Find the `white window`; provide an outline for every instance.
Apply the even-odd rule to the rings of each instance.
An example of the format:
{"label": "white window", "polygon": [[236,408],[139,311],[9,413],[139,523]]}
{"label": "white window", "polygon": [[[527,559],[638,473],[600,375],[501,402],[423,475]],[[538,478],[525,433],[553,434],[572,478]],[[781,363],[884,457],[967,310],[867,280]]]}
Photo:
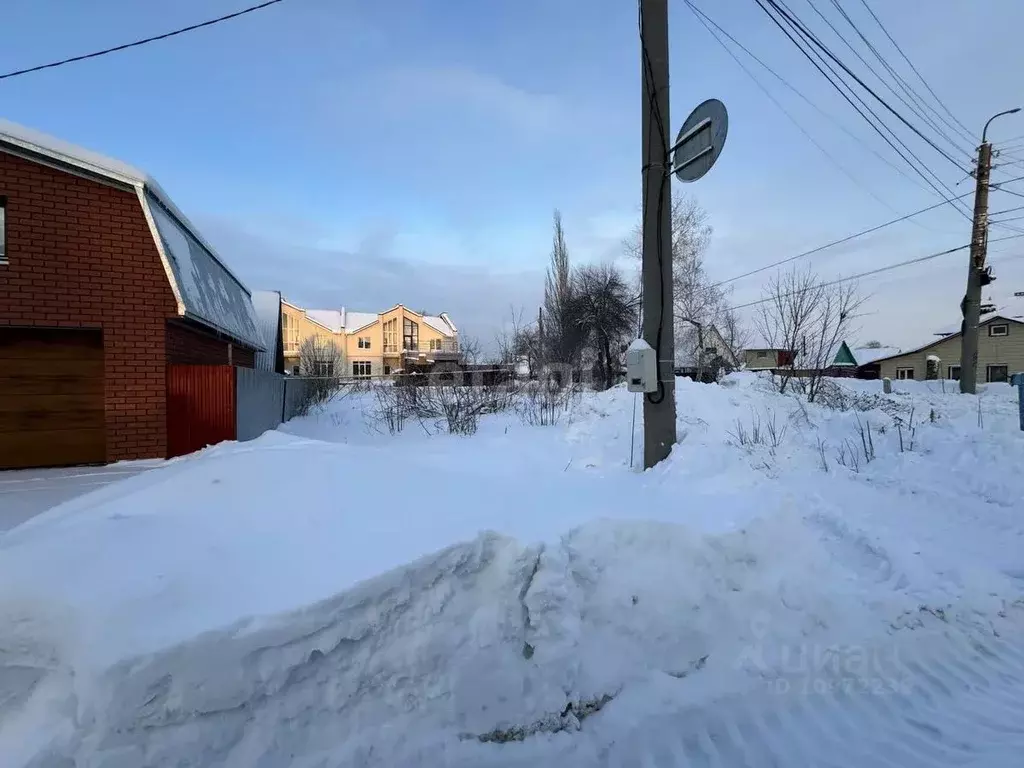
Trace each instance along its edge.
{"label": "white window", "polygon": [[371,362],[367,361],[353,361],[352,366],[352,375],[355,377],[367,377],[371,376],[372,370]]}
{"label": "white window", "polygon": [[986,381],[990,383],[1001,382],[1008,382],[1009,378],[1007,365],[988,365],[986,368]]}
{"label": "white window", "polygon": [[358,349],[371,349],[371,341],[370,337],[358,337]]}
{"label": "white window", "polygon": [[914,380],[914,367],[901,367],[896,369],[896,378],[899,380]]}
{"label": "white window", "polygon": [[6,198],[0,195],[0,266],[8,263],[6,248]]}
{"label": "white window", "polygon": [[758,350],[757,353],[757,358],[762,359],[767,358],[768,356],[768,351],[766,350]]}
{"label": "white window", "polygon": [[961,367],[958,365],[947,365],[947,379],[959,381],[960,375]]}
{"label": "white window", "polygon": [[313,368],[313,375],[321,377],[330,377],[334,375],[334,361],[315,361]]}
{"label": "white window", "polygon": [[988,326],[988,335],[992,337],[1007,336],[1009,327],[1008,324],[994,324]]}
{"label": "white window", "polygon": [[299,349],[299,331],[297,318],[289,317],[289,314],[282,314],[282,330],[284,339],[283,343],[285,352],[297,352]]}

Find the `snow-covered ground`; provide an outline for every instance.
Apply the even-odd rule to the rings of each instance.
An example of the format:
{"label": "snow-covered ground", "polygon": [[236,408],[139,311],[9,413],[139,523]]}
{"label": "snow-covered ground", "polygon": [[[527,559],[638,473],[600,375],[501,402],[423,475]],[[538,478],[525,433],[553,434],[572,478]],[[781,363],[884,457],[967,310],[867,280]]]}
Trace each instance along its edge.
{"label": "snow-covered ground", "polygon": [[251,443],[219,445],[61,505],[0,537],[0,765],[44,767],[454,765],[1019,765],[1024,738],[1024,452],[1013,389],[991,384],[978,398],[942,393],[942,382],[894,382],[895,394],[883,398],[880,382],[838,382],[865,410],[832,410],[776,394],[753,374],[736,374],[719,386],[678,381],[679,443],[669,460],[648,473],[629,468],[634,404],[638,437],[642,406],[622,389],[585,396],[564,424],[527,427],[512,413],[488,416],[473,437],[430,435],[414,421],[395,437],[367,425],[370,395],[354,395]]}

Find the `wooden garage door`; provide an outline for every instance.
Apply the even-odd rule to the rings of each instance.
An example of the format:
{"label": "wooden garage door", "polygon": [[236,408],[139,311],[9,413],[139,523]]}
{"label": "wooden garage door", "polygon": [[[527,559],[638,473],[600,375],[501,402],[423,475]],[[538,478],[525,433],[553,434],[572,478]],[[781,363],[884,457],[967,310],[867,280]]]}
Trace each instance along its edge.
{"label": "wooden garage door", "polygon": [[105,462],[104,384],[102,336],[100,331],[0,328],[0,469],[98,463]]}

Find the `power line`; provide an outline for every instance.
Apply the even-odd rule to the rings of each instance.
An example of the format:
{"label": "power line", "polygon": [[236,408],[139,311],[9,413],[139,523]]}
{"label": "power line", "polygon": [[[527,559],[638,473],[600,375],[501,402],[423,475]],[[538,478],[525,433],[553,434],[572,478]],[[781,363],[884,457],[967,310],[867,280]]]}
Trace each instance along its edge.
{"label": "power line", "polygon": [[[945,204],[944,201],[903,216],[841,238],[804,252],[777,261],[742,274],[716,283],[711,287],[717,287],[763,272],[767,270],[814,254],[901,222],[921,214],[938,208]],[[968,192],[961,195],[960,198],[966,197],[974,193]]]}
{"label": "power line", "polygon": [[1024,205],[1006,209],[989,214],[991,216],[995,216],[1017,211],[1024,210]]}
{"label": "power line", "polygon": [[[896,135],[852,88],[841,78],[836,70],[821,54],[817,53],[817,60],[768,9],[761,0],[754,0],[760,8],[822,75],[858,113],[868,124],[940,197],[954,205],[955,210],[970,221],[972,217],[965,211],[954,204],[953,200],[959,199],[923,161]],[[894,144],[892,139],[883,132],[879,125],[885,128],[889,133],[923,169],[929,172],[946,191],[951,196],[947,198],[937,185]],[[792,24],[789,25],[806,37],[809,33],[802,32]],[[840,86],[833,77],[841,81],[850,94]],[[832,77],[823,69],[822,63],[832,72]],[[873,116],[875,122],[865,114],[864,108]],[[854,102],[854,97],[859,101],[864,110]],[[774,0],[767,0],[770,4]]]}
{"label": "power line", "polygon": [[1000,181],[990,184],[991,188],[1016,196],[1024,198],[1024,193],[1018,192],[1014,190],[1004,188],[1002,185],[1024,180],[1024,176],[1016,177],[1012,179]]}
{"label": "power line", "polygon": [[1001,191],[1005,192],[1012,195],[1024,198],[1024,194],[1013,190],[1008,189],[1004,189],[996,185],[992,185]]}
{"label": "power line", "polygon": [[[832,4],[846,20],[900,87],[919,107],[927,111],[960,137],[965,139],[971,148],[977,144],[977,139],[954,118],[952,123],[924,97],[916,91],[886,59],[861,30],[842,6],[839,0],[829,0]],[[941,132],[931,119],[925,118],[932,127]],[[883,32],[889,37],[887,30],[883,27]],[[882,24],[875,18],[877,23]]]}
{"label": "power line", "polygon": [[87,54],[72,57],[57,61],[0,74],[0,80],[6,79],[43,70],[54,68],[68,64],[95,58],[169,38],[236,18],[282,2],[282,0],[268,0],[259,4],[248,7],[233,13],[158,35]]}
{"label": "power line", "polygon": [[[916,102],[912,104],[902,95],[881,75],[873,67],[856,48],[818,7],[813,0],[806,0],[812,9],[870,72],[902,103],[960,153],[970,158],[970,153],[965,150],[940,127]],[[913,99],[916,95],[905,85],[897,74],[836,0],[829,0],[867,47],[872,52],[896,83]]]}
{"label": "power line", "polygon": [[920,188],[929,191],[934,191],[934,186],[930,190],[916,178],[907,174],[907,172],[871,146],[860,137],[847,128],[841,121],[815,103],[720,25],[705,12],[699,8],[690,0],[683,0],[691,11],[696,14],[699,20],[705,23],[705,28],[709,24],[722,35],[756,62],[782,84],[865,149],[900,175]]}
{"label": "power line", "polygon": [[[807,29],[806,25],[792,14],[782,8],[777,0],[763,0],[785,19],[789,25],[798,31],[806,39],[810,42],[842,69],[887,110],[908,128],[922,139],[941,155],[961,171],[963,167],[947,153],[883,99],[811,32]],[[755,0],[767,14],[767,10],[762,4],[762,0]]]}
{"label": "power line", "polygon": [[977,142],[977,139],[970,129],[965,126],[945,104],[940,98],[890,33],[866,0],[859,0],[904,60],[936,101],[957,125],[963,129],[973,142]]}
{"label": "power line", "polygon": [[[925,262],[942,256],[949,255],[970,248],[970,243],[960,246],[908,260],[888,265],[861,273],[822,283],[818,286],[824,288],[867,277],[915,264]],[[793,291],[777,296],[773,296],[729,307],[733,310],[741,309],[765,303],[788,296],[795,295],[800,291]],[[1012,235],[994,239],[989,242],[997,242],[1024,237],[1024,233],[1017,235]]]}
{"label": "power line", "polygon": [[731,49],[691,3],[687,2],[688,6],[698,20],[726,52],[765,95],[794,125],[830,162],[857,186],[861,188],[876,200],[885,206],[892,208],[889,204],[859,180],[831,155],[799,122],[753,73]]}

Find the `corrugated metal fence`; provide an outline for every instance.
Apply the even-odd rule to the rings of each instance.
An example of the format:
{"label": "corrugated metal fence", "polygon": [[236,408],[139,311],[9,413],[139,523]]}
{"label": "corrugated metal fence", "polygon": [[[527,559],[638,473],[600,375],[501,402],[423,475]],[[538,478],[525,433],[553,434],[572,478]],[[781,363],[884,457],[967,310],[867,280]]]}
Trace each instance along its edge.
{"label": "corrugated metal fence", "polygon": [[236,430],[235,415],[235,381],[232,366],[184,365],[167,365],[167,442],[169,458],[186,454],[225,440],[235,439]]}
{"label": "corrugated metal fence", "polygon": [[275,373],[244,368],[236,368],[237,407],[236,420],[238,441],[254,439],[268,430],[276,428],[280,423],[296,416],[308,383],[303,379],[285,376]]}
{"label": "corrugated metal fence", "polygon": [[242,367],[197,365],[168,365],[167,370],[167,410],[168,458],[183,455],[225,440],[252,440],[283,422],[297,415],[308,384],[305,380]]}

